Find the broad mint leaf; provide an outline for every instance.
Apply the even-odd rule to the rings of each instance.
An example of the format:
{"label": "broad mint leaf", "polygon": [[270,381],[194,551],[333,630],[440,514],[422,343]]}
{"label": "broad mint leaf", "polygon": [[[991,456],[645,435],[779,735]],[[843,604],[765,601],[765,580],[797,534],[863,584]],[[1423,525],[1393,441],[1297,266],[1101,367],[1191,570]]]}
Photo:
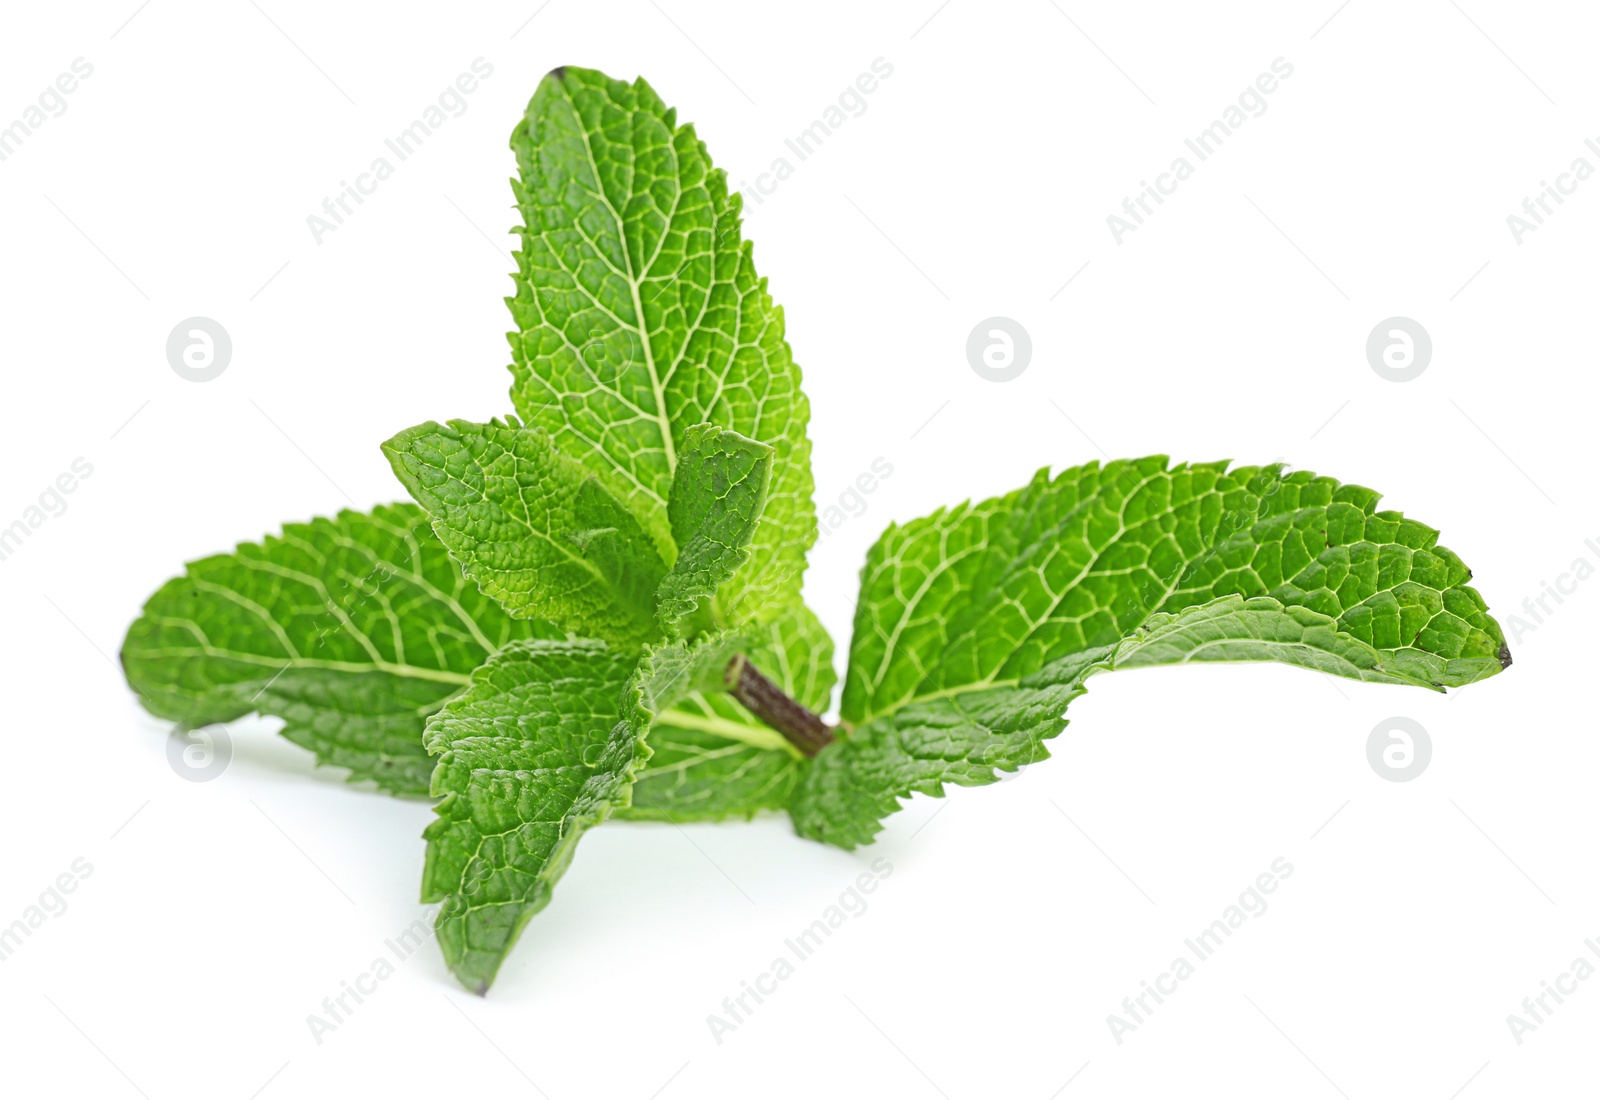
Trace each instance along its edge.
{"label": "broad mint leaf", "polygon": [[815,759],[790,809],[801,834],[849,847],[867,842],[909,793],[943,794],[942,783],[978,784],[1048,755],[1043,743],[1066,726],[1062,712],[1089,675],[1108,668],[1194,660],[1278,660],[1364,680],[1444,689],[1496,674],[1511,660],[1502,635],[1456,554],[1437,545],[1437,531],[1390,511],[1377,511],[1378,493],[1307,473],[1214,464],[1171,467],[1160,457],[1039,473],[1028,486],[1006,496],[950,509],[887,531],[869,554],[856,619],[841,717],[854,728]]}
{"label": "broad mint leaf", "polygon": [[[682,821],[751,817],[759,811],[785,808],[803,771],[803,757],[785,738],[753,717],[740,703],[724,691],[690,692],[654,719],[647,737],[653,756],[637,774],[632,804],[617,815],[624,818]],[[828,710],[835,679],[832,642],[816,616],[799,604],[771,624],[746,631],[746,656],[793,698],[817,712]]]}
{"label": "broad mint leaf", "polygon": [[479,424],[456,420],[444,426],[431,421],[398,434],[383,446],[399,479],[433,519],[435,532],[474,580],[516,616],[544,618],[575,633],[634,647],[660,635],[648,599],[666,570],[654,546],[631,513],[576,462],[554,451],[545,432],[511,422]]}
{"label": "broad mint leaf", "polygon": [[768,501],[750,547],[750,562],[718,595],[726,623],[768,618],[798,600],[806,553],[816,537],[806,399],[784,335],[783,313],[768,294],[740,232],[740,203],[696,136],[641,78],[630,85],[591,70],[567,67],[545,76],[512,138],[521,178],[512,183],[523,222],[514,297],[507,299],[518,331],[509,334],[513,355],[513,404],[525,421],[548,430],[557,449],[581,461],[642,520],[664,560],[673,560],[669,495],[692,425],[714,423],[775,448]]}
{"label": "broad mint leaf", "polygon": [[319,762],[349,768],[351,781],[369,779],[394,794],[425,798],[434,764],[422,746],[425,719],[466,686],[472,671],[498,648],[514,639],[561,636],[546,622],[513,619],[468,581],[433,533],[422,510],[401,504],[284,526],[282,534],[191,563],[151,597],[126,637],[120,656],[130,685],[150,712],[191,729],[256,713],[284,718],[283,736],[315,753]]}
{"label": "broad mint leaf", "polygon": [[714,594],[749,558],[749,545],[765,506],[773,454],[772,447],[708,424],[689,428],[669,495],[668,514],[678,556],[657,590],[657,614],[665,633],[676,633],[680,622]]}
{"label": "broad mint leaf", "polygon": [[522,642],[505,647],[473,674],[471,686],[430,720],[425,734],[428,751],[440,755],[432,783],[439,817],[425,831],[427,851],[422,890],[424,902],[443,902],[436,919],[437,937],[450,969],[467,988],[483,995],[529,919],[549,902],[552,889],[570,862],[580,836],[628,799],[635,765],[649,753],[627,722],[618,721],[623,691],[637,660],[590,639]]}
{"label": "broad mint leaf", "polygon": [[518,643],[505,647],[473,674],[470,687],[429,720],[424,738],[428,751],[441,756],[431,782],[439,817],[424,833],[429,846],[421,891],[424,902],[443,902],[435,925],[448,965],[467,988],[484,994],[529,919],[548,903],[554,885],[571,860],[579,836],[631,801],[636,769],[652,755],[645,741],[655,717],[692,695],[718,692],[726,663],[747,648],[749,641],[737,632],[719,632],[691,641],[668,642],[649,647],[642,658],[591,639]]}

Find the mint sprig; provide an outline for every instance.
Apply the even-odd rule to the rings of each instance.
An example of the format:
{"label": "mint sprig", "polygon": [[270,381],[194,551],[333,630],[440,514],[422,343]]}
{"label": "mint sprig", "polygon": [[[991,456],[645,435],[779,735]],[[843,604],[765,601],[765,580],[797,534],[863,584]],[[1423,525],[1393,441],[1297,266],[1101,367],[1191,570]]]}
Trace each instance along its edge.
{"label": "mint sprig", "polygon": [[471,990],[486,992],[528,920],[547,903],[583,832],[609,819],[714,821],[785,809],[801,835],[850,848],[870,841],[906,796],[983,783],[1042,758],[1090,675],[1114,669],[1202,661],[1278,661],[1348,678],[1445,690],[1499,673],[1511,656],[1466,567],[1426,526],[1379,507],[1377,493],[1300,471],[1147,458],[1039,472],[1023,489],[889,528],[867,556],[837,724],[823,721],[834,690],[833,641],[799,597],[807,553],[816,536],[806,401],[776,307],[741,235],[740,203],[696,136],[647,86],[568,66],[546,75],[512,137],[521,241],[510,306],[514,417],[419,424],[382,445],[415,502],[286,526],[282,535],[193,563],[153,596],[122,647],[127,678],[148,710],[188,728],[256,712],[284,717],[284,736],[391,792],[439,799],[426,839],[423,900],[439,902],[438,939],[452,972]]}

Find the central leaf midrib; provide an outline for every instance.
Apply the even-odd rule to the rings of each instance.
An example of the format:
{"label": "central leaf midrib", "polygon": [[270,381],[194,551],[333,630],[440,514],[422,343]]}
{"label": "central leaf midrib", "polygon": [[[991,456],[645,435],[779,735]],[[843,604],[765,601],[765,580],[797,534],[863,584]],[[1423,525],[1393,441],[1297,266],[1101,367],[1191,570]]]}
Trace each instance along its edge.
{"label": "central leaf midrib", "polygon": [[[289,657],[255,654],[221,648],[206,642],[194,647],[165,646],[144,650],[130,651],[130,655],[145,659],[172,657],[203,656],[229,660],[286,671],[290,668],[358,673],[380,671],[407,678],[464,686],[470,683],[470,674],[385,661],[356,662],[298,656]],[[175,620],[162,620],[176,626]]]}

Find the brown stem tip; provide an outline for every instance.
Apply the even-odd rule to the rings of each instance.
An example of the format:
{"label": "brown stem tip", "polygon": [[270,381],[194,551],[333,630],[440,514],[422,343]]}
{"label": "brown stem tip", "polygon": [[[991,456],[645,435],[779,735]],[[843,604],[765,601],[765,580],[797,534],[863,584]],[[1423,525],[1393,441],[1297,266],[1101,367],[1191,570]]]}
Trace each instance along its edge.
{"label": "brown stem tip", "polygon": [[733,696],[763,722],[780,733],[807,757],[813,757],[834,739],[832,728],[819,716],[789,696],[776,684],[758,671],[742,654],[731,660],[725,669],[725,682]]}

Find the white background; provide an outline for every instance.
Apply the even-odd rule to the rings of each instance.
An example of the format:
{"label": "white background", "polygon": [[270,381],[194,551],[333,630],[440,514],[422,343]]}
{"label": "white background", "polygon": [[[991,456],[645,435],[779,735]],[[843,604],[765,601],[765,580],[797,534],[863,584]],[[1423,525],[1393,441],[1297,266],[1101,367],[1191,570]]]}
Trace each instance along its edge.
{"label": "white background", "polygon": [[[1592,1090],[1600,979],[1587,982],[1518,1045],[1506,1021],[1600,936],[1593,669],[1599,584],[1584,582],[1538,623],[1522,609],[1600,537],[1593,478],[1597,181],[1587,182],[1519,244],[1505,219],[1600,137],[1595,13],[1578,4],[1374,3],[1095,5],[1069,0],[766,4],[552,0],[463,6],[122,0],[90,5],[7,5],[0,32],[0,123],[18,116],[78,56],[95,66],[67,105],[0,166],[0,343],[5,387],[0,526],[16,518],[79,456],[94,473],[0,570],[6,749],[0,924],[9,923],[80,856],[94,871],[0,969],[0,1088],[13,1095],[207,1097],[477,1094],[566,1098],[779,1097],[1520,1097]],[[1510,672],[1448,698],[1269,666],[1160,669],[1096,678],[1048,760],[1007,784],[912,802],[870,849],[849,854],[797,839],[784,818],[718,826],[607,825],[593,833],[484,1000],[463,993],[429,944],[319,1046],[305,1021],[414,920],[427,807],[348,786],[259,721],[236,728],[233,764],[213,783],[185,783],[167,764],[165,727],[139,710],[113,659],[144,598],[185,562],[304,518],[401,497],[376,444],[418,420],[507,413],[510,131],[542,73],[564,62],[646,77],[706,141],[734,185],[754,177],[879,56],[894,74],[746,220],[812,398],[818,502],[826,506],[881,456],[895,472],[812,556],[806,594],[844,648],[859,562],[886,522],[1021,485],[1037,467],[1159,451],[1186,460],[1282,461],[1382,489],[1387,504],[1442,529],[1514,641]],[[879,856],[895,868],[870,903],[719,1046],[705,1022]],[[494,76],[340,228],[316,244],[305,221],[480,56]],[[1281,56],[1295,71],[1217,154],[1120,245],[1105,220]],[[1106,1022],[1279,856],[1295,870],[1255,917],[1119,1045]],[[1032,333],[1033,362],[1006,385],[978,378],[963,353],[972,326],[992,314],[1016,318]],[[227,326],[235,356],[217,381],[185,382],[165,362],[167,333],[194,314]],[[1420,379],[1395,385],[1367,365],[1367,333],[1394,314],[1422,322],[1436,350]],[[1435,754],[1420,779],[1386,782],[1367,763],[1368,732],[1394,714],[1425,725]]]}

